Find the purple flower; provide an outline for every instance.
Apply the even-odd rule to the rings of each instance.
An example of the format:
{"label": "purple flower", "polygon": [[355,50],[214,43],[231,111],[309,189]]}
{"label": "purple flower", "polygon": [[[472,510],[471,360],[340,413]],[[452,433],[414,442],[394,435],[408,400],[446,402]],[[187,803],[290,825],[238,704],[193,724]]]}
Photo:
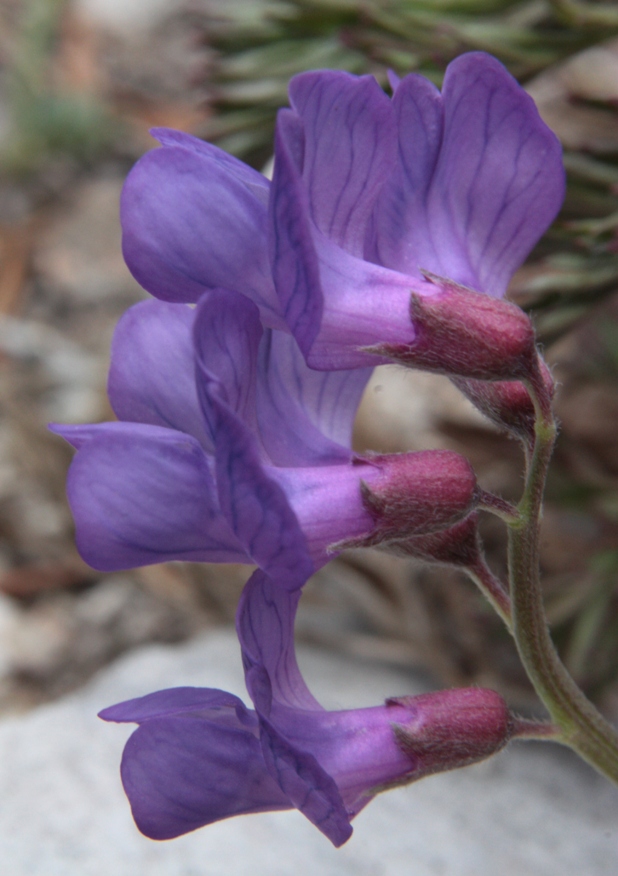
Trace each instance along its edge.
{"label": "purple flower", "polygon": [[[271,186],[258,174],[208,144],[174,132],[154,131],[164,147],[145,156],[128,177],[122,204],[125,259],[139,282],[154,295],[167,300],[196,301],[207,288],[222,285],[247,295],[258,305],[265,324],[292,331],[310,366],[321,369],[357,368],[377,362],[365,349],[390,355],[399,348],[413,349],[425,327],[420,314],[411,312],[411,297],[431,299],[452,293],[456,284],[496,297],[502,296],[510,278],[557,213],[565,190],[559,142],[540,118],[532,100],[497,60],[481,52],[459,56],[447,69],[441,94],[429,81],[414,73],[395,84],[394,98],[388,98],[371,76],[356,77],[342,71],[316,71],[298,75],[290,83],[291,109],[281,110],[277,124],[274,179]],[[512,331],[519,337],[521,319],[506,305],[495,304],[500,320],[512,321]],[[486,372],[463,363],[464,376],[483,377]],[[531,334],[520,339],[526,355],[530,354]],[[458,366],[448,360],[443,368],[451,371]],[[486,327],[491,339],[496,319]]]}
{"label": "purple flower", "polygon": [[329,546],[348,541],[367,543],[443,528],[468,515],[481,497],[468,461],[446,450],[360,460],[350,449],[352,421],[370,371],[318,372],[308,368],[291,334],[263,328],[257,307],[244,296],[225,290],[213,290],[203,296],[197,309],[156,301],[138,303],[121,319],[113,341],[109,386],[111,404],[120,422],[52,427],[78,449],[68,475],[68,495],[76,523],[76,541],[83,558],[97,569],[112,570],[172,560],[255,563],[287,587],[301,586],[310,574],[327,561]]}
{"label": "purple flower", "polygon": [[311,695],[299,671],[294,653],[293,624],[300,593],[283,590],[258,570],[247,585],[239,607],[237,622],[247,686],[256,710],[250,712],[238,698],[221,690],[190,688],[169,689],[105,709],[99,716],[108,721],[139,723],[124,750],[120,774],[139,830],[153,839],[169,839],[232,815],[297,808],[338,847],[351,836],[350,820],[381,790],[484,759],[502,748],[511,736],[512,720],[502,699],[492,691],[478,689],[458,690],[389,700],[381,707],[326,712]]}

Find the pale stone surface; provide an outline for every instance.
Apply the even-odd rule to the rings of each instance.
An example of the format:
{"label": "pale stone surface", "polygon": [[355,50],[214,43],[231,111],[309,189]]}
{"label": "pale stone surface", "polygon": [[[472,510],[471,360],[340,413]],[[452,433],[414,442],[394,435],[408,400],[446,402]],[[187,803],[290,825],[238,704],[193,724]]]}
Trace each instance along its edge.
{"label": "pale stone surface", "polygon": [[134,34],[136,30],[146,29],[156,23],[166,15],[174,11],[180,5],[178,0],[76,0],[74,6],[86,19],[97,25],[101,25],[121,34]]}
{"label": "pale stone surface", "polygon": [[[353,838],[338,851],[297,812],[247,816],[222,822],[175,841],[158,844],[145,839],[134,828],[118,777],[118,764],[127,728],[97,722],[96,711],[111,703],[165,687],[181,685],[217,686],[245,696],[237,644],[232,632],[218,632],[181,647],[146,647],[123,659],[80,692],[57,703],[0,723],[0,860],[6,876],[212,876],[314,876],[485,876],[613,876],[618,870],[618,792],[561,749],[531,743],[515,745],[489,763],[430,779],[380,796],[357,818]],[[317,696],[329,707],[373,705],[387,696],[420,692],[423,684],[401,673],[303,649],[300,662]]]}

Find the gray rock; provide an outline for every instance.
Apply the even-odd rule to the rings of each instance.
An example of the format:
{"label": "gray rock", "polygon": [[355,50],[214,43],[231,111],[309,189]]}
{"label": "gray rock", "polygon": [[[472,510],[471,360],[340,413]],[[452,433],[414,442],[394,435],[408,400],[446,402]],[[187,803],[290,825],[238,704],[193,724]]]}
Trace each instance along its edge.
{"label": "gray rock", "polygon": [[144,30],[155,25],[168,14],[180,5],[180,0],[75,0],[74,6],[78,13],[83,16],[85,20],[108,29],[121,35],[129,35],[134,34],[136,30]]}
{"label": "gray rock", "polygon": [[[237,644],[232,632],[218,632],[180,647],[147,647],[124,658],[79,693],[18,718],[6,719],[0,726],[0,861],[7,876],[236,876],[304,876],[396,876],[485,876],[610,876],[618,872],[618,792],[562,748],[531,743],[518,743],[491,761],[462,771],[429,778],[413,786],[386,793],[372,802],[356,820],[353,838],[338,851],[296,811],[233,818],[168,843],[156,843],[143,838],[134,827],[118,776],[120,753],[130,729],[97,721],[95,714],[103,706],[165,687],[183,685],[217,686],[245,696]],[[302,649],[299,661],[318,698],[329,708],[376,704],[387,696],[421,692],[423,684],[403,673]]]}

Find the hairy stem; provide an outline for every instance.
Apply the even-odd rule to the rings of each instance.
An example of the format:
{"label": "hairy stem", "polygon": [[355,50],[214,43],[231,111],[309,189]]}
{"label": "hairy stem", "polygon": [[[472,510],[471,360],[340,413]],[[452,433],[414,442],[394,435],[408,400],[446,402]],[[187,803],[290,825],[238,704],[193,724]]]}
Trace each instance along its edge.
{"label": "hairy stem", "polygon": [[539,577],[539,529],[546,474],[556,435],[556,425],[546,400],[538,397],[535,386],[530,389],[537,411],[534,446],[527,462],[526,488],[518,507],[519,518],[509,524],[509,567],[513,625],[513,633],[523,665],[536,691],[548,710],[553,721],[560,729],[559,741],[570,746],[601,773],[618,784],[618,734],[583,694],[564,667],[551,640],[545,615]]}
{"label": "hairy stem", "polygon": [[502,582],[494,575],[485,562],[481,560],[473,566],[466,567],[465,571],[478,587],[504,622],[508,629],[512,633],[512,618],[511,599]]}
{"label": "hairy stem", "polygon": [[558,743],[562,741],[560,728],[552,723],[514,716],[511,739],[557,741]]}

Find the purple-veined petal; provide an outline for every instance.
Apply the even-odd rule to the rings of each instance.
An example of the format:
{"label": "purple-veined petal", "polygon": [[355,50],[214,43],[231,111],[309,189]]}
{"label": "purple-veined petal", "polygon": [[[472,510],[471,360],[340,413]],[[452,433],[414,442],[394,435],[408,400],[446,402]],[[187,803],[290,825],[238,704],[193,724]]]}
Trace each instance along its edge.
{"label": "purple-veined petal", "polygon": [[185,305],[149,300],[135,305],[126,312],[120,320],[114,334],[108,383],[108,393],[112,407],[120,420],[157,425],[176,429],[194,436],[207,450],[212,450],[213,443],[208,433],[196,391],[194,369],[193,334],[194,310]]}
{"label": "purple-veined petal", "polygon": [[82,557],[96,569],[109,571],[174,560],[213,562],[247,562],[246,555],[227,524],[219,508],[208,458],[195,438],[176,431],[143,424],[108,423],[95,426],[54,426],[53,430],[79,449],[69,469],[67,491],[76,524],[76,542]]}
{"label": "purple-veined petal", "polygon": [[200,401],[213,444],[217,441],[218,413],[212,409],[211,399],[215,396],[243,421],[254,429],[256,421],[255,410],[256,376],[258,349],[263,332],[258,309],[251,301],[236,292],[220,289],[216,289],[204,295],[197,309],[193,339],[196,360],[195,371]]}
{"label": "purple-veined petal", "polygon": [[555,217],[564,199],[565,179],[560,142],[540,118],[534,102],[496,59],[482,53],[471,53],[455,60],[447,70],[443,87],[445,114],[444,142],[432,194],[434,202],[444,200],[453,221],[453,233],[460,239],[465,238],[471,267],[478,279],[475,288],[497,296],[503,294],[511,276]]}
{"label": "purple-veined petal", "polygon": [[139,283],[156,297],[169,301],[196,302],[208,288],[230,286],[256,302],[267,324],[282,326],[268,265],[266,208],[241,179],[223,163],[197,151],[176,146],[154,149],[141,159],[128,176],[121,199],[121,219],[123,230],[123,252],[128,266]]}
{"label": "purple-veined petal", "polygon": [[313,570],[305,539],[284,492],[265,470],[263,451],[255,433],[255,375],[257,348],[262,331],[256,306],[242,296],[216,289],[199,305],[194,334],[199,398],[215,444],[216,476],[220,506],[231,528],[252,560],[285,586],[291,588],[301,586]]}
{"label": "purple-veined petal", "polygon": [[313,755],[291,743],[268,721],[262,718],[260,736],[265,763],[269,771],[293,805],[327,836],[337,848],[347,841],[353,832],[350,822],[350,817],[335,781],[321,766]]}
{"label": "purple-veined petal", "polygon": [[[496,59],[479,52],[459,56],[446,70],[441,100],[444,119],[443,139],[438,143],[437,94],[419,76],[406,77],[398,87],[394,99],[399,122],[400,144],[400,168],[381,196],[374,223],[380,260],[386,265],[413,274],[422,268],[497,297],[503,294],[514,270],[520,265],[557,213],[564,195],[564,173],[559,142],[540,118],[533,101]],[[417,152],[421,153],[421,165],[430,168],[432,153],[438,147],[439,153],[428,188],[418,189],[425,175],[417,173]]]}
{"label": "purple-veined petal", "polygon": [[355,257],[336,245],[318,230],[310,218],[307,195],[294,156],[297,147],[298,121],[291,111],[282,110],[278,117],[275,148],[276,156],[270,203],[271,257],[274,281],[288,325],[310,366],[322,370],[350,369],[380,364],[380,360],[358,350],[389,338],[394,343],[410,343],[415,336],[409,315],[410,292],[415,286],[430,289],[430,285]]}
{"label": "purple-veined petal", "polygon": [[237,612],[237,630],[241,645],[246,682],[260,718],[260,734],[265,762],[272,775],[294,805],[338,846],[348,839],[352,831],[337,785],[310,752],[302,750],[280,733],[276,726],[268,717],[273,706],[282,705],[309,715],[316,711],[324,712],[308,689],[297,665],[294,646],[294,623],[300,592],[287,592],[258,569],[245,586]]}
{"label": "purple-veined petal", "polygon": [[338,847],[351,836],[350,819],[366,805],[378,786],[397,779],[411,771],[413,764],[399,749],[391,731],[391,722],[410,717],[403,708],[381,708],[326,712],[313,697],[307,687],[297,665],[294,647],[294,621],[300,593],[287,593],[275,585],[260,571],[256,571],[245,587],[237,613],[237,629],[241,645],[247,685],[260,719],[260,732],[265,762],[272,774],[297,808]]}
{"label": "purple-veined petal", "polygon": [[300,594],[285,592],[257,570],[246,585],[237,612],[237,629],[243,654],[246,681],[260,720],[260,731],[264,758],[269,769],[296,807],[338,846],[347,840],[351,833],[350,820],[371,798],[373,788],[399,778],[414,766],[398,747],[391,731],[391,721],[409,719],[410,713],[399,707],[384,707],[336,712],[325,711],[313,697],[307,687],[297,665],[294,647],[294,622]]}
{"label": "purple-veined petal", "polygon": [[98,716],[104,720],[120,723],[142,723],[148,720],[195,712],[203,713],[210,712],[220,712],[234,710],[236,720],[247,726],[257,727],[257,720],[254,713],[249,711],[241,700],[233,694],[216,689],[188,687],[161,690],[135,699],[122,702],[101,711]]}
{"label": "purple-veined petal", "polygon": [[385,183],[373,215],[367,243],[366,256],[377,263],[420,278],[420,268],[440,273],[438,269],[441,254],[432,237],[427,215],[427,196],[441,147],[444,125],[442,100],[437,87],[420,74],[410,74],[397,82],[392,103],[398,129],[398,160],[391,176]]}
{"label": "purple-veined petal", "polygon": [[291,110],[284,109],[278,112],[275,134],[275,161],[269,206],[269,246],[273,280],[285,320],[305,355],[310,350],[321,325],[324,304],[320,281],[319,265],[312,238],[312,224],[307,193],[302,179],[298,153],[303,149],[301,121]]}
{"label": "purple-veined petal", "polygon": [[148,720],[135,731],[125,746],[121,767],[122,780],[137,826],[147,837],[160,840],[172,838],[233,815],[291,808],[289,800],[265,766],[258,737],[238,722],[236,726],[231,725],[235,714],[231,709],[228,720],[223,722],[202,719],[192,716]]}
{"label": "purple-veined petal", "polygon": [[277,466],[321,466],[350,461],[353,420],[365,386],[371,373],[370,368],[341,371],[317,371],[307,367],[299,347],[292,336],[281,332],[267,330],[260,345],[257,386],[257,416],[262,442],[271,461]]}
{"label": "purple-veined petal", "polygon": [[218,163],[248,187],[263,204],[267,205],[270,182],[265,176],[223,150],[208,142],[181,131],[167,128],[152,128],[149,133],[163,146],[175,146],[187,149]]}
{"label": "purple-veined petal", "polygon": [[251,559],[285,588],[294,589],[303,585],[314,569],[304,534],[283,490],[266,470],[256,440],[247,427],[229,408],[213,396],[210,405],[218,414],[216,456],[216,476],[220,506],[231,528]]}
{"label": "purple-veined petal", "polygon": [[256,570],[246,584],[238,606],[236,624],[246,671],[257,667],[264,672],[269,680],[268,701],[261,693],[247,686],[259,712],[268,715],[272,699],[283,705],[304,710],[322,709],[310,692],[298,668],[294,646],[294,622],[300,594],[299,590],[292,592],[280,588],[260,570]]}
{"label": "purple-veined petal", "polygon": [[395,158],[396,132],[391,103],[372,75],[357,77],[342,71],[313,71],[297,75],[290,81],[290,104],[302,119],[303,143],[302,177],[307,190],[312,217],[318,228],[335,242],[353,254],[362,256],[366,225],[380,188],[391,170]]}

